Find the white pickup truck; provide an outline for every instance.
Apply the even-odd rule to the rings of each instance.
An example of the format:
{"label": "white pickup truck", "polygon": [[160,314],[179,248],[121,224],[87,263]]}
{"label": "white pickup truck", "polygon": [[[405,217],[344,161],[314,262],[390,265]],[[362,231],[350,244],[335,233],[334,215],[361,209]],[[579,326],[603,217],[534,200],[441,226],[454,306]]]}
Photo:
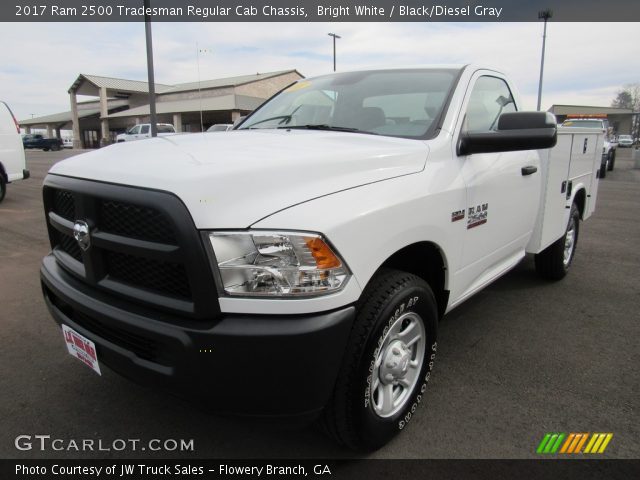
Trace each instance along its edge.
{"label": "white pickup truck", "polygon": [[[116,142],[119,143],[144,139],[151,138],[151,124],[148,123],[144,124],[139,124],[130,128],[125,132],[117,135]],[[157,130],[158,136],[162,136],[174,134],[176,133],[174,126],[170,124],[157,124]]]}
{"label": "white pickup truck", "polygon": [[436,355],[438,322],[443,315],[517,265],[527,253],[535,255],[535,267],[544,278],[562,279],[574,260],[580,223],[594,212],[603,135],[595,129],[556,129],[555,117],[545,112],[521,112],[514,85],[499,71],[471,65],[347,72],[298,81],[267,101],[235,130],[223,135],[176,136],[112,146],[54,164],[44,182],[44,199],[52,252],[42,261],[41,278],[46,303],[55,320],[62,325],[70,352],[99,372],[103,364],[133,380],[166,388],[221,412],[254,416],[294,416],[317,420],[335,439],[355,449],[377,449],[408,425],[424,398]]}

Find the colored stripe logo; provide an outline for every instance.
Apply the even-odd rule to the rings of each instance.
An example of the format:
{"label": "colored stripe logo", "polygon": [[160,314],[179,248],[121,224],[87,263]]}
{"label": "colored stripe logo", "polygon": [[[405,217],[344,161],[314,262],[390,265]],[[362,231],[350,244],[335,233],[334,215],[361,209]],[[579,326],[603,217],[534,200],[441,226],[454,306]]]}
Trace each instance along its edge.
{"label": "colored stripe logo", "polygon": [[546,433],[535,451],[539,454],[577,454],[581,453],[588,454],[603,454],[614,435],[611,433],[571,433],[567,434],[563,433]]}

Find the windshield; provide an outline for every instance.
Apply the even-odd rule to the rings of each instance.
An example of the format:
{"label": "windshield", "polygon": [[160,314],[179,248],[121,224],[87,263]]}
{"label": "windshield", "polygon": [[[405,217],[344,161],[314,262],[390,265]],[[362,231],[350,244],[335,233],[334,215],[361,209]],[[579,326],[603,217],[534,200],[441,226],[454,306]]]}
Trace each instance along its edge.
{"label": "windshield", "polygon": [[432,136],[459,70],[441,69],[372,71],[335,74],[297,82],[273,97],[245,121],[238,129],[312,128],[317,129],[331,129],[410,138],[423,138]]}
{"label": "windshield", "polygon": [[633,138],[629,135],[621,135],[617,138],[619,138],[619,140],[630,140]]}

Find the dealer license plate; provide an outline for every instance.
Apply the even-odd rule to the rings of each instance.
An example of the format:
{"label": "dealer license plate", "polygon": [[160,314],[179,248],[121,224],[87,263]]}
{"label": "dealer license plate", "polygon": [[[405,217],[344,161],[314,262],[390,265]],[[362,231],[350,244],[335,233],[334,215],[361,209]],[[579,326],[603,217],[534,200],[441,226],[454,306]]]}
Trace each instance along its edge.
{"label": "dealer license plate", "polygon": [[62,328],[65,341],[69,354],[78,359],[84,363],[101,376],[101,373],[97,357],[95,343],[90,340],[69,327],[63,324]]}

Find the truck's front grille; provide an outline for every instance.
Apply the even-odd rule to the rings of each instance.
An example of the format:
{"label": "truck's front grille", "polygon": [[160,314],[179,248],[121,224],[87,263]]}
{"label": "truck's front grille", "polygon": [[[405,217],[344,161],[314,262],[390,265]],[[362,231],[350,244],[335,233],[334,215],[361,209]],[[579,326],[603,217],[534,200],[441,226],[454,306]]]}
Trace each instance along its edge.
{"label": "truck's front grille", "polygon": [[101,228],[105,231],[112,233],[131,237],[141,239],[166,243],[175,244],[176,240],[174,230],[171,224],[163,214],[152,208],[110,200],[101,201]]}
{"label": "truck's front grille", "polygon": [[53,211],[64,218],[73,221],[75,218],[75,201],[72,193],[68,191],[62,190],[56,190],[54,195],[53,206]]}
{"label": "truck's front grille", "polygon": [[120,347],[130,351],[140,358],[161,364],[166,363],[160,354],[163,350],[158,348],[158,344],[152,339],[137,334],[131,331],[113,325],[109,325],[91,317],[74,308],[56,295],[52,290],[45,286],[43,286],[44,293],[54,307],[56,308],[70,320],[81,327],[89,331],[103,339]]}
{"label": "truck's front grille", "polygon": [[82,252],[75,239],[71,237],[64,233],[57,231],[56,234],[58,241],[58,247],[77,261],[82,262]]}
{"label": "truck's front grille", "polygon": [[[85,283],[98,289],[157,308],[173,310],[191,317],[210,318],[219,314],[215,285],[208,258],[200,237],[184,204],[176,197],[168,193],[50,175],[45,180],[43,195],[53,253],[66,252],[56,255],[58,264]],[[86,222],[89,227],[90,247],[83,252],[73,236],[73,226],[76,221]]]}
{"label": "truck's front grille", "polygon": [[191,298],[189,283],[184,266],[179,264],[138,257],[117,252],[106,252],[106,263],[109,274],[111,278],[136,286],[178,297]]}
{"label": "truck's front grille", "polygon": [[157,354],[158,350],[155,342],[147,338],[137,335],[125,330],[106,325],[78,311],[74,311],[72,318],[74,322],[92,332],[102,338],[121,347],[133,352],[137,356],[143,359],[151,361],[158,362]]}

